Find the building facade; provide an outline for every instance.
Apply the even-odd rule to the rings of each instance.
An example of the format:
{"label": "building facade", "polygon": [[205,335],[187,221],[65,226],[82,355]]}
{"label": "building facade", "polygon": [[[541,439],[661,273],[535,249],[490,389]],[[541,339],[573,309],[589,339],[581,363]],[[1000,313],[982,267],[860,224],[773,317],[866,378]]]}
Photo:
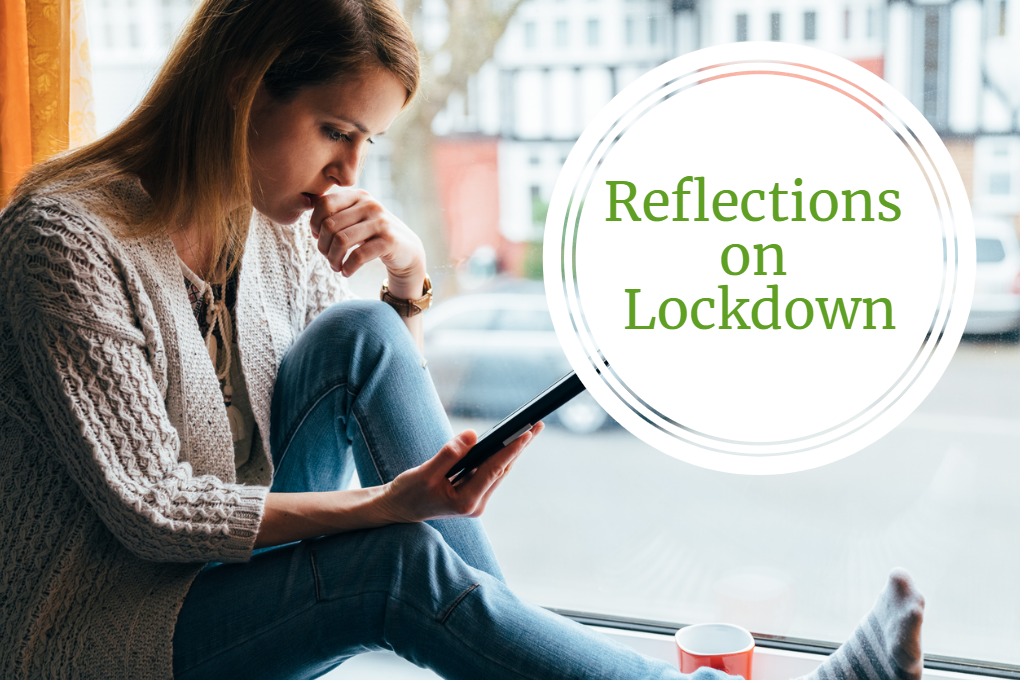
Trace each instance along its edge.
{"label": "building facade", "polygon": [[[540,242],[549,198],[562,165],[583,128],[612,97],[640,74],[676,56],[703,47],[737,41],[784,41],[809,45],[843,56],[885,78],[922,111],[946,142],[964,178],[976,214],[1002,217],[1019,227],[1020,183],[1020,0],[700,0],[524,0],[515,13],[489,60],[436,118],[438,182],[445,210],[452,262],[467,261],[480,247],[497,254],[500,265],[521,272],[526,246]],[[135,105],[193,6],[192,0],[88,0],[98,128],[107,131]],[[444,42],[449,21],[443,0],[426,0],[415,22],[427,50]],[[401,203],[390,190],[388,155],[378,153],[367,162],[362,183],[387,203]]]}
{"label": "building facade", "polygon": [[921,110],[946,142],[964,178],[976,214],[1003,216],[1019,227],[1019,0],[853,0],[830,2],[798,0],[528,0],[520,6],[488,63],[436,121],[437,134],[446,137],[478,135],[495,140],[501,203],[495,234],[479,234],[481,242],[504,242],[514,252],[514,244],[541,240],[549,194],[573,143],[596,112],[635,77],[673,57],[699,48],[737,41],[782,41],[809,45],[845,57],[889,81]]}

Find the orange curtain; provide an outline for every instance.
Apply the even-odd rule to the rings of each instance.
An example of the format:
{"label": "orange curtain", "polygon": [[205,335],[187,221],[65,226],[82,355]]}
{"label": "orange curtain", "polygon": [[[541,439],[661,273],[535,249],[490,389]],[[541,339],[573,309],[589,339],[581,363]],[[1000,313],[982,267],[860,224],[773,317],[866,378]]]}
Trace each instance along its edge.
{"label": "orange curtain", "polygon": [[95,133],[83,0],[1,0],[0,5],[0,205],[4,203],[18,181],[30,166],[57,153],[91,140]]}

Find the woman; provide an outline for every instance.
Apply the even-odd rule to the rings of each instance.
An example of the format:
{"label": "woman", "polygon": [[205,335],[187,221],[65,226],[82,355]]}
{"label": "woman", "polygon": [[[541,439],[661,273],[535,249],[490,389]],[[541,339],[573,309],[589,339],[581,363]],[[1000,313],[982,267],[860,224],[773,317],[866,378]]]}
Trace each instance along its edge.
{"label": "woman", "polygon": [[[430,303],[423,246],[412,232],[355,185],[366,146],[384,132],[417,90],[419,65],[414,40],[398,12],[382,0],[205,0],[142,104],[119,128],[97,142],[34,169],[0,217],[0,269],[4,288],[0,329],[0,512],[0,675],[7,677],[312,677],[360,652],[383,647],[450,677],[679,677],[672,667],[603,640],[590,630],[519,601],[506,587],[487,541],[475,519],[540,425],[510,445],[456,488],[443,475],[473,445],[473,433],[452,436],[419,355],[420,311]],[[920,600],[906,577],[896,573],[857,637],[829,660],[817,675],[920,675]],[[344,278],[375,258],[388,268],[382,303],[352,302]],[[342,491],[354,467],[366,489]]]}

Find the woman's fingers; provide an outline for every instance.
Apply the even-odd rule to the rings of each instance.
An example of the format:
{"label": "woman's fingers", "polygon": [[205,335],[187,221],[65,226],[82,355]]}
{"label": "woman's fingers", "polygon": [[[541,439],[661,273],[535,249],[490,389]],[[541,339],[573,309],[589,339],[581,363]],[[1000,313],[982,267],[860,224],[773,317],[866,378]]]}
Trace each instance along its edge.
{"label": "woman's fingers", "polygon": [[367,196],[344,208],[325,216],[319,224],[313,224],[320,228],[321,237],[324,231],[336,233],[359,224],[387,218],[388,214],[385,208],[373,199]]}
{"label": "woman's fingers", "polygon": [[466,454],[476,441],[476,435],[471,431],[466,431],[451,439],[430,459],[418,466],[407,470],[385,485],[386,492],[381,502],[385,517],[396,522],[416,522],[443,517],[459,516],[463,514],[458,494],[444,477],[447,470]]}
{"label": "woman's fingers", "polygon": [[469,429],[454,437],[430,459],[421,465],[401,474],[386,485],[387,491],[381,503],[385,517],[393,521],[414,522],[443,517],[477,516],[483,512],[491,496],[510,469],[511,465],[533,437],[541,431],[543,424],[539,424],[497,453],[457,485],[452,485],[447,478],[447,473],[477,442],[476,434]]}
{"label": "woman's fingers", "polygon": [[451,439],[429,463],[430,470],[446,472],[465,455],[477,443],[477,436],[474,430],[465,430]]}
{"label": "woman's fingers", "polygon": [[347,277],[350,277],[360,269],[363,265],[383,256],[388,250],[388,246],[382,239],[375,238],[363,243],[349,253],[347,258],[344,259],[340,272]]}
{"label": "woman's fingers", "polygon": [[352,223],[338,217],[343,214],[338,214],[324,220],[318,239],[318,249],[338,270],[341,265],[341,260],[348,251],[360,244],[379,236],[387,230],[386,222],[380,218],[370,218]]}
{"label": "woman's fingers", "polygon": [[314,236],[318,238],[322,223],[327,217],[344,210],[356,204],[362,199],[370,197],[369,193],[364,190],[348,187],[344,187],[318,197],[314,201],[314,208],[310,218],[310,223]]}
{"label": "woman's fingers", "polygon": [[478,516],[483,513],[491,497],[510,472],[518,458],[518,453],[502,470],[498,476],[480,498],[476,512]]}
{"label": "woman's fingers", "polygon": [[466,496],[466,501],[473,501],[471,514],[475,516],[481,514],[486,506],[487,501],[510,470],[512,465],[536,435],[542,431],[544,423],[538,423],[532,428],[506,447],[502,449],[477,468],[458,484],[456,489],[461,496]]}
{"label": "woman's fingers", "polygon": [[319,250],[328,260],[333,269],[349,276],[367,263],[378,258],[384,262],[390,277],[404,278],[413,277],[419,286],[425,270],[425,256],[421,241],[413,232],[364,190],[352,188],[344,188],[338,192],[318,197],[311,218],[311,227]]}
{"label": "woman's fingers", "polygon": [[433,478],[439,475],[443,477],[477,442],[477,434],[472,430],[465,430],[452,438],[437,454],[422,465],[425,474]]}
{"label": "woman's fingers", "polygon": [[389,253],[393,248],[392,240],[384,235],[374,235],[361,241],[350,240],[356,244],[350,244],[348,240],[337,240],[331,247],[326,256],[334,270],[340,272],[347,277],[351,276],[366,264]]}

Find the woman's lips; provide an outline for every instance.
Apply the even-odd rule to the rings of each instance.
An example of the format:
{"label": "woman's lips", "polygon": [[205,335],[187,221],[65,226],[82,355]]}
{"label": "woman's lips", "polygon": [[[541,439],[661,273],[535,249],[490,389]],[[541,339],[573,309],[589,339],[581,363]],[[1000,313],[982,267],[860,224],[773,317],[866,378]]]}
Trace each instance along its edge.
{"label": "woman's lips", "polygon": [[315,200],[317,196],[311,193],[305,193],[301,193],[304,198],[308,209],[313,209]]}

